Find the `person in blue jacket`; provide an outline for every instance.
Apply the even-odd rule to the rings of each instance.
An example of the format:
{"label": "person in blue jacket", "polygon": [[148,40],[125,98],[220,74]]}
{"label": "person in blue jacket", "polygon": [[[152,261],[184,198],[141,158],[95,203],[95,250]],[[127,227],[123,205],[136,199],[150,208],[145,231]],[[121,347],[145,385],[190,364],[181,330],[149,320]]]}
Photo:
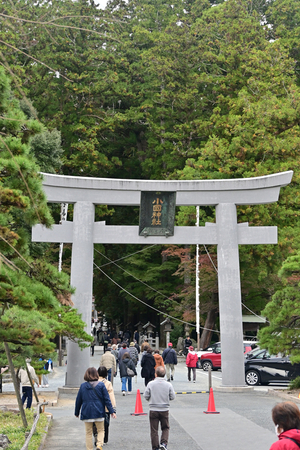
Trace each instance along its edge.
{"label": "person in blue jacket", "polygon": [[167,381],[169,381],[169,382],[174,379],[175,365],[177,365],[177,355],[175,351],[172,347],[172,342],[168,343],[168,348],[167,348],[163,351],[162,356],[165,365],[166,371]]}
{"label": "person in blue jacket", "polygon": [[98,432],[97,441],[97,450],[102,450],[104,435],[104,428],[105,408],[106,406],[113,419],[117,417],[112,406],[109,395],[104,383],[100,382],[97,370],[93,367],[86,369],[84,377],[85,383],[82,383],[78,392],[75,404],[75,416],[78,417],[80,412],[80,419],[85,423],[86,437],[86,446],[87,450],[93,450],[93,423],[95,423]]}

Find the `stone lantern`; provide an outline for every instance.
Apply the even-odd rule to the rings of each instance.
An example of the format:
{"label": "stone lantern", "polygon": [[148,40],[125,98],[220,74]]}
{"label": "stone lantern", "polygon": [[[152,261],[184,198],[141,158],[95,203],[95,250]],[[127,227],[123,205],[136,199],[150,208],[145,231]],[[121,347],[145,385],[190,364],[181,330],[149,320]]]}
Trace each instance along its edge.
{"label": "stone lantern", "polygon": [[154,337],[154,329],[157,327],[149,322],[151,321],[149,321],[143,326],[144,332],[145,334],[146,332],[147,338],[149,343],[152,347],[157,344],[156,341],[156,339]]}
{"label": "stone lantern", "polygon": [[186,323],[184,327],[185,333],[185,337],[189,336],[190,334],[190,326],[187,324]]}
{"label": "stone lantern", "polygon": [[163,331],[165,332],[166,345],[165,346],[170,342],[170,333],[172,329],[172,323],[169,317],[159,324],[164,327]]}

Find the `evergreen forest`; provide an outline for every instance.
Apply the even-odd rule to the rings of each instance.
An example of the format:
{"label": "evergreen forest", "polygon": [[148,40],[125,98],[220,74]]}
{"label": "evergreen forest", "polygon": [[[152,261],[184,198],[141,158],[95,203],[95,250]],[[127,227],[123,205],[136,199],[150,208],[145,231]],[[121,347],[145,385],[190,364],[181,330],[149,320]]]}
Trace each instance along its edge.
{"label": "evergreen forest", "polygon": [[[278,226],[278,245],[240,245],[240,262],[243,314],[265,315],[270,323],[261,331],[260,340],[274,352],[286,351],[299,362],[300,278],[300,113],[300,2],[296,0],[191,0],[109,0],[104,10],[93,0],[2,0],[0,4],[0,163],[0,238],[1,269],[0,274],[0,340],[9,342],[17,355],[21,344],[34,348],[50,332],[88,341],[79,318],[71,307],[68,277],[70,272],[71,246],[64,245],[62,273],[58,273],[58,244],[30,243],[30,228],[35,222],[49,226],[60,221],[60,205],[47,205],[41,186],[43,172],[74,176],[155,180],[207,180],[257,177],[290,170],[294,171],[292,183],[281,190],[279,201],[275,204],[238,206],[238,222],[248,222],[250,226]],[[154,323],[157,332],[166,314],[172,316],[174,337],[182,336],[184,323],[195,325],[195,282],[196,252],[194,246],[138,245],[97,245],[94,254],[94,292],[96,309],[104,314],[109,324],[132,329],[138,321]],[[216,246],[199,246],[200,279],[201,347],[207,346],[212,338],[217,338],[219,327]],[[96,219],[111,225],[139,225],[139,208],[107,206],[96,207]],[[175,225],[196,225],[196,207],[177,207]],[[215,220],[214,207],[200,207],[200,226]],[[72,206],[68,205],[68,219],[72,221]],[[16,327],[20,332],[18,339],[14,338]]]}

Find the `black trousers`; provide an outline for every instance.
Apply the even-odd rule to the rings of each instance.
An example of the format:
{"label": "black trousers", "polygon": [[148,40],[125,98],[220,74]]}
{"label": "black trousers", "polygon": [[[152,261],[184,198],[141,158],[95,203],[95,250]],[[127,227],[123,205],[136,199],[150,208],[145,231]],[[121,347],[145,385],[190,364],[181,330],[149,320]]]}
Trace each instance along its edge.
{"label": "black trousers", "polygon": [[22,386],[22,394],[23,392],[22,399],[23,406],[27,398],[27,409],[29,409],[31,408],[32,400],[32,387],[30,386]]}
{"label": "black trousers", "polygon": [[[154,450],[158,449],[161,443],[168,444],[169,432],[169,411],[150,411],[149,415],[150,425],[150,429],[151,441],[152,449]],[[161,427],[161,438],[159,443],[158,431],[159,423]]]}

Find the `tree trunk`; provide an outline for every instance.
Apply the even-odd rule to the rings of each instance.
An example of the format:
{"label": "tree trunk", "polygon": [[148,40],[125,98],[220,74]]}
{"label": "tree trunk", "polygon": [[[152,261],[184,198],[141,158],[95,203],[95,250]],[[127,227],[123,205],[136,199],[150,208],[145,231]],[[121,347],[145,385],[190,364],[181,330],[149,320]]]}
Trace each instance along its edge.
{"label": "tree trunk", "polygon": [[209,346],[213,332],[214,327],[217,314],[217,307],[212,307],[208,312],[207,317],[205,323],[204,329],[201,336],[200,343],[200,347],[203,349]]}
{"label": "tree trunk", "polygon": [[11,374],[13,381],[15,391],[18,404],[24,428],[27,428],[28,426],[27,420],[25,414],[20,394],[19,385],[16,376],[10,352],[8,345],[5,341],[4,346]]}

